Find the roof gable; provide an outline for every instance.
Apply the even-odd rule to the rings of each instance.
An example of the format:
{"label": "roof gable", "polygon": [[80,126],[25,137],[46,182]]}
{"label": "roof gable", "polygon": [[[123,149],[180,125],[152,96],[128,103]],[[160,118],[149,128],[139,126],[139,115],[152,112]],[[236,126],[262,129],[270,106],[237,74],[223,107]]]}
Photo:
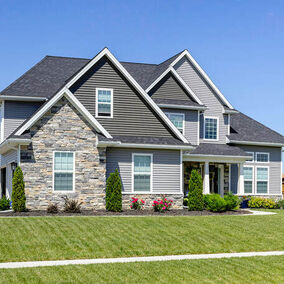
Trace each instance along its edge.
{"label": "roof gable", "polygon": [[112,137],[108,132],[107,130],[103,128],[101,124],[90,114],[87,110],[78,100],[67,88],[64,88],[54,96],[41,107],[32,117],[27,120],[15,131],[14,135],[21,135],[38,121],[47,111],[59,101],[62,97],[66,97],[66,98],[83,116],[90,124],[90,125],[94,127],[95,130],[104,135],[108,138],[112,138]]}

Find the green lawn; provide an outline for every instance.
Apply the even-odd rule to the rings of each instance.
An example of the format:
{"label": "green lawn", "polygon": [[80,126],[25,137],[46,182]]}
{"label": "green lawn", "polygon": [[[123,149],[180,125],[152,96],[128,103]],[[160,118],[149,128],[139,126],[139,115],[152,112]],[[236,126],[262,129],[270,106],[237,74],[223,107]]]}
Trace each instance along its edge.
{"label": "green lawn", "polygon": [[209,260],[177,261],[164,262],[144,263],[113,264],[85,265],[37,268],[33,268],[0,270],[0,283],[19,283],[23,284],[42,283],[136,283],[284,283],[284,274],[283,270],[284,256],[277,256],[275,257],[262,257]]}
{"label": "green lawn", "polygon": [[0,262],[13,261],[46,260],[111,257],[185,254],[255,251],[284,250],[284,210],[277,210],[278,215],[262,216],[219,216],[197,217],[36,217],[0,218]]}

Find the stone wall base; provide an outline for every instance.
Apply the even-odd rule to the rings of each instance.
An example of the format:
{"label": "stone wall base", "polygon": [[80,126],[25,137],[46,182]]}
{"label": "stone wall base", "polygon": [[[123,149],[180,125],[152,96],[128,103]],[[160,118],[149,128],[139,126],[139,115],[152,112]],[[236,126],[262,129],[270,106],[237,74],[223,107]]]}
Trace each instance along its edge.
{"label": "stone wall base", "polygon": [[145,201],[144,209],[152,209],[152,205],[154,200],[156,200],[160,199],[164,196],[169,200],[173,200],[173,203],[172,208],[175,209],[182,209],[183,207],[183,201],[184,195],[182,194],[123,194],[122,197],[122,204],[123,210],[129,210],[131,205],[132,197],[138,198],[140,201],[141,199]]}

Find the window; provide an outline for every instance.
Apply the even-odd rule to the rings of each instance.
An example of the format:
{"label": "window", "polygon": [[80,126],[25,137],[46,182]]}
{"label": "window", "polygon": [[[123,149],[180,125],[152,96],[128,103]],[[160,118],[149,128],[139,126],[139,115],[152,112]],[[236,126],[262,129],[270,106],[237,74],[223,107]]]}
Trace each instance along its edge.
{"label": "window", "polygon": [[247,156],[251,156],[252,158],[252,160],[248,160],[246,161],[250,163],[254,162],[254,152],[246,152]]}
{"label": "window", "polygon": [[269,177],[268,171],[268,167],[256,167],[256,193],[259,194],[264,194],[268,193],[268,175]]}
{"label": "window", "polygon": [[111,89],[96,89],[96,117],[106,117],[112,118],[113,116],[113,90]]}
{"label": "window", "polygon": [[218,118],[210,117],[205,117],[204,120],[204,139],[211,140],[218,140]]}
{"label": "window", "polygon": [[152,155],[150,154],[133,154],[133,191],[136,192],[149,192],[151,191],[152,177]]}
{"label": "window", "polygon": [[267,163],[269,162],[269,153],[259,152],[257,152],[256,155],[256,162]]}
{"label": "window", "polygon": [[183,135],[184,132],[184,114],[182,113],[165,113],[170,120]]}
{"label": "window", "polygon": [[72,152],[54,152],[54,184],[54,191],[73,191],[74,189],[74,161],[74,153]]}
{"label": "window", "polygon": [[244,167],[244,192],[245,194],[249,194],[253,193],[253,167]]}

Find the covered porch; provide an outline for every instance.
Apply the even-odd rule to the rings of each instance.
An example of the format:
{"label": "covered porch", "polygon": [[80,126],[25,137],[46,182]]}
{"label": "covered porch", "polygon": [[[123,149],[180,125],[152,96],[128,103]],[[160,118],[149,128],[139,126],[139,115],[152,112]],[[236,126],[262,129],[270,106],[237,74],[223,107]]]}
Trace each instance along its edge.
{"label": "covered porch", "polygon": [[[199,145],[196,149],[190,152],[185,152],[183,155],[184,194],[187,195],[190,176],[192,170],[196,169],[202,177],[203,181],[203,194],[211,194],[216,193],[222,196],[230,192],[239,195],[244,195],[244,174],[243,167],[245,162],[252,158],[240,149],[240,148],[233,146],[218,144],[204,144]],[[237,173],[232,174],[232,169],[237,169]]]}

